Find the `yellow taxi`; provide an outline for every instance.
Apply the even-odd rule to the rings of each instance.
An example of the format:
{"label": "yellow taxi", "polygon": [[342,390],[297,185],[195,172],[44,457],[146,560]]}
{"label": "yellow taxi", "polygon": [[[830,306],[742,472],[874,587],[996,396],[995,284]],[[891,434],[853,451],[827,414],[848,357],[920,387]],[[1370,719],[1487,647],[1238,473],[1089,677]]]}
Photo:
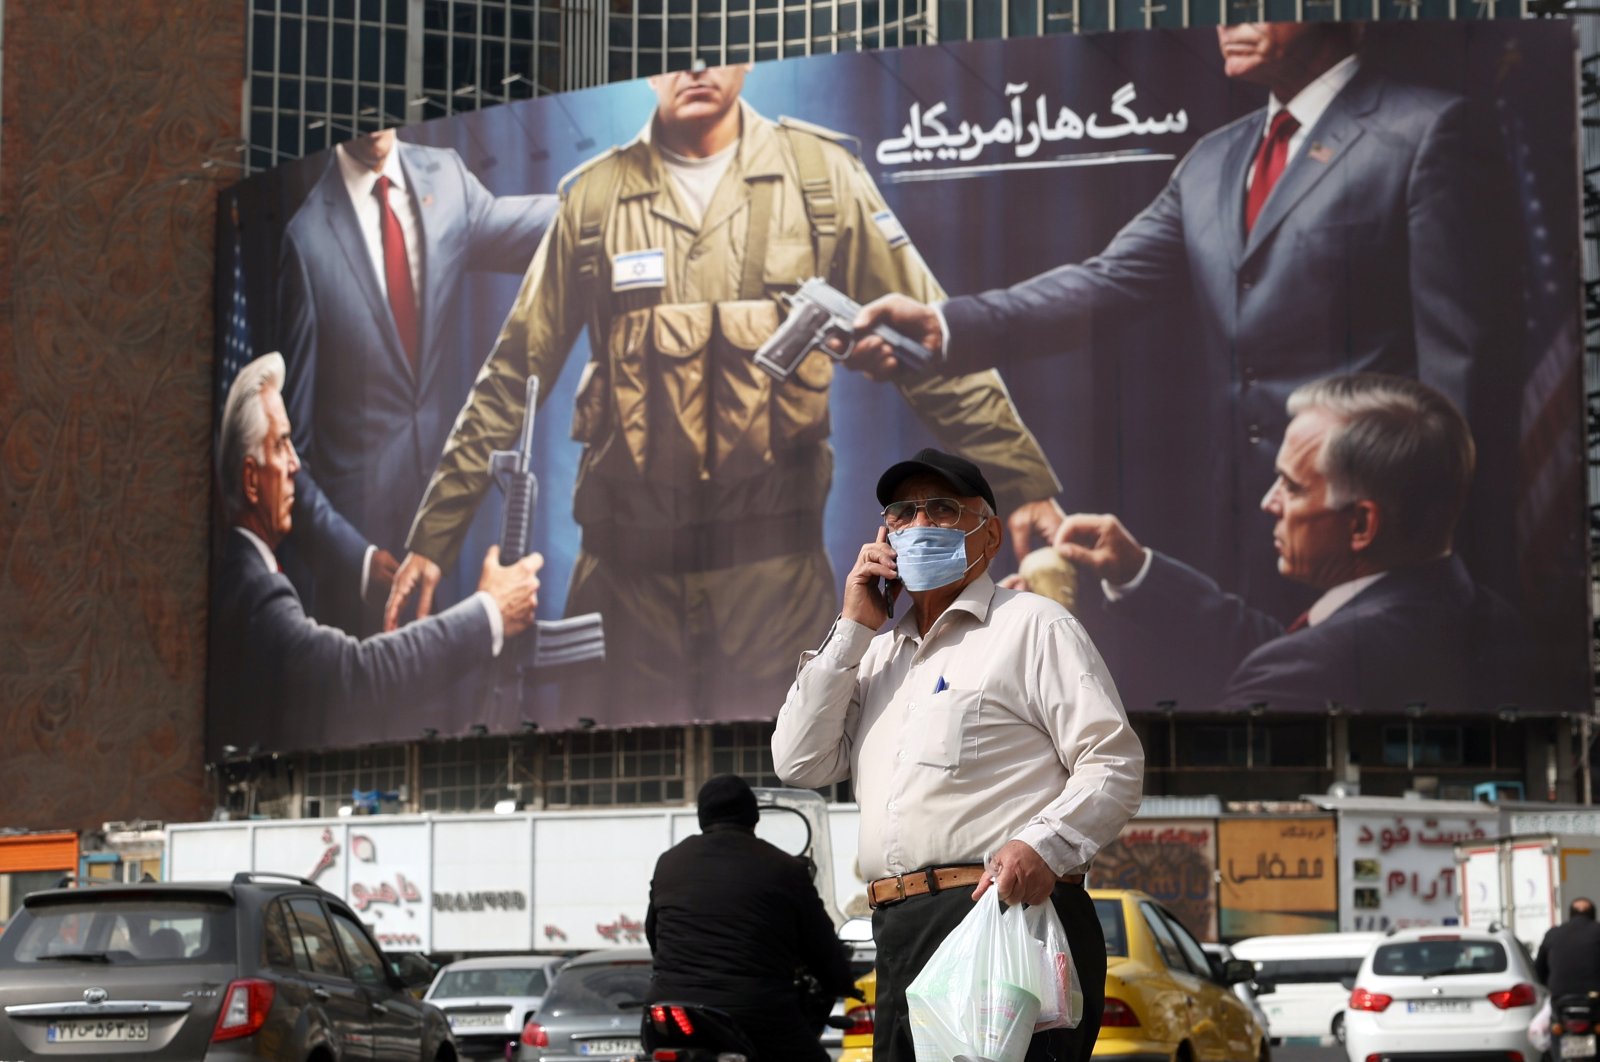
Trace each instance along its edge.
{"label": "yellow taxi", "polygon": [[[1093,1057],[1133,1062],[1271,1062],[1267,1030],[1229,986],[1253,978],[1253,965],[1246,960],[1234,960],[1220,966],[1209,959],[1194,936],[1173,915],[1145,893],[1129,890],[1090,890],[1107,947],[1106,1007]],[[856,1022],[844,1035],[839,1062],[871,1062],[876,976],[870,972],[855,982],[865,1001],[848,1000],[845,1013]]]}
{"label": "yellow taxi", "polygon": [[1230,986],[1253,978],[1253,965],[1243,959],[1214,964],[1188,929],[1150,896],[1136,890],[1090,890],[1106,943],[1108,965],[1104,1016],[1093,1057],[1135,1062],[1271,1062],[1266,1029]]}
{"label": "yellow taxi", "polygon": [[863,999],[846,999],[845,1004],[845,1016],[854,1023],[844,1031],[841,1045],[842,1050],[836,1062],[871,1062],[872,1056],[874,1027],[876,975],[875,970],[870,970],[854,982]]}

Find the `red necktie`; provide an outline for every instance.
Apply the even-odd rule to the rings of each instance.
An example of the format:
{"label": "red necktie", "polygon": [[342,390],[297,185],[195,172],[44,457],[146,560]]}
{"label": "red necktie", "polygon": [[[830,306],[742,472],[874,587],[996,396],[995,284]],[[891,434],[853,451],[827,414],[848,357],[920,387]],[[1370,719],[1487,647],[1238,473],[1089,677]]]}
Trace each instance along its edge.
{"label": "red necktie", "polygon": [[1308,627],[1310,618],[1310,611],[1308,610],[1296,617],[1286,629],[1285,633],[1288,634],[1297,632]]}
{"label": "red necktie", "polygon": [[374,190],[379,202],[385,277],[388,297],[400,341],[413,370],[417,368],[417,306],[403,231],[389,200],[388,193],[393,184],[388,177],[379,176]]}
{"label": "red necktie", "polygon": [[1286,108],[1276,114],[1258,149],[1253,166],[1253,176],[1247,194],[1245,224],[1247,233],[1252,229],[1263,206],[1287,165],[1290,139],[1299,128],[1299,123]]}

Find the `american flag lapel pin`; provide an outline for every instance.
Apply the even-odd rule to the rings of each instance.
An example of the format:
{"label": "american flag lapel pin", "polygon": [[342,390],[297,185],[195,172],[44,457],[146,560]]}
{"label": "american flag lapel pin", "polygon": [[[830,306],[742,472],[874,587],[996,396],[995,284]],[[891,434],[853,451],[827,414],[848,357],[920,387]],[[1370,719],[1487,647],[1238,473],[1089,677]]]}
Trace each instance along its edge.
{"label": "american flag lapel pin", "polygon": [[422,198],[422,205],[425,207],[431,206],[434,198],[432,194],[425,194]]}
{"label": "american flag lapel pin", "polygon": [[1313,142],[1310,146],[1307,153],[1309,158],[1319,163],[1325,164],[1331,161],[1334,153],[1332,148],[1319,142]]}

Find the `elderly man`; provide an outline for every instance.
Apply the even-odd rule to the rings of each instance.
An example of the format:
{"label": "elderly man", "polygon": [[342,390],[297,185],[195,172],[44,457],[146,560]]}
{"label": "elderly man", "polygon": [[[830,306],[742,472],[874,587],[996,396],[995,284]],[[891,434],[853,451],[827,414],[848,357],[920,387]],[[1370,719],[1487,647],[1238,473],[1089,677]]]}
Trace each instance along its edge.
{"label": "elderly man", "polygon": [[[1084,1021],[1074,1029],[1037,1034],[1028,1059],[1088,1060],[1102,1013],[1106,953],[1099,922],[1081,882],[1096,851],[1115,838],[1140,802],[1144,755],[1104,664],[1079,622],[1061,606],[1040,596],[996,587],[986,572],[1003,539],[992,490],[978,467],[958,457],[927,449],[885,471],[876,488],[885,523],[847,577],[842,613],[819,651],[807,655],[777,721],[772,747],[777,773],[789,784],[815,788],[851,777],[861,810],[859,862],[870,883],[878,961],[876,1060],[909,1062],[914,1056],[903,994],[932,952],[990,886],[1008,903],[1053,901],[1065,927],[1085,997]],[[893,628],[875,637],[902,587],[912,606]]]}
{"label": "elderly man", "polygon": [[[281,749],[371,741],[417,735],[427,720],[410,716],[424,698],[463,671],[482,666],[499,653],[504,642],[532,625],[537,602],[539,554],[502,568],[493,547],[485,559],[477,593],[435,617],[395,633],[360,640],[308,618],[292,585],[280,570],[274,552],[292,528],[298,460],[282,395],[285,367],[281,355],[272,352],[241,369],[226,399],[218,449],[218,472],[230,526],[222,546],[212,612],[208,742],[215,750],[226,744]],[[373,725],[380,718],[389,732]]]}
{"label": "elderly man", "polygon": [[[592,356],[577,395],[572,435],[585,446],[572,505],[583,534],[567,604],[569,613],[599,611],[606,617],[610,687],[600,704],[653,704],[655,719],[749,718],[758,704],[775,701],[789,681],[788,665],[838,608],[834,577],[823,545],[822,518],[833,473],[828,424],[832,360],[816,351],[778,384],[753,363],[752,354],[780,325],[779,296],[817,275],[861,301],[897,290],[937,299],[941,289],[861,165],[835,134],[789,120],[775,125],[739,99],[746,66],[667,73],[652,79],[658,107],[637,139],[587,164],[562,187],[562,206],[450,438],[413,526],[385,619],[391,623],[413,590],[426,613],[433,580],[453,558],[487,484],[489,451],[509,445],[522,418],[526,377],[557,378],[580,330],[588,324]],[[1050,499],[1060,485],[993,371],[903,386],[905,398],[946,444],[994,468],[998,494],[1023,522],[1053,529],[1062,514]]]}
{"label": "elderly man", "polygon": [[1286,627],[1189,567],[1141,546],[1114,515],[1069,515],[1056,538],[1057,550],[1102,578],[1111,613],[1144,631],[1147,646],[1176,655],[1194,707],[1324,710],[1330,700],[1352,707],[1392,711],[1421,702],[1442,710],[1495,708],[1502,699],[1526,700],[1530,692],[1523,632],[1509,605],[1474,581],[1452,549],[1453,530],[1472,482],[1474,440],[1460,412],[1440,393],[1413,380],[1379,374],[1352,374],[1304,384],[1288,398],[1289,425],[1278,454],[1276,478],[1260,505],[1275,521],[1272,538],[1281,575],[1322,594],[1307,612]]}
{"label": "elderly man", "polygon": [[[1193,304],[1192,356],[1205,358],[1206,391],[1195,398],[1195,414],[1215,426],[1214,520],[1250,511],[1284,427],[1283,403],[1294,387],[1331,371],[1383,371],[1420,379],[1447,395],[1468,417],[1495,466],[1483,485],[1490,493],[1474,503],[1474,555],[1509,566],[1511,505],[1497,499],[1512,483],[1521,364],[1518,262],[1503,210],[1505,162],[1489,130],[1461,96],[1393,81],[1367,65],[1355,51],[1358,27],[1336,24],[1253,23],[1217,28],[1225,76],[1264,86],[1270,93],[1266,107],[1204,136],[1174,170],[1164,190],[1097,255],[997,290],[936,303],[892,296],[862,310],[860,329],[884,320],[944,356],[949,372],[967,372],[1003,360],[1104,344],[1098,333],[1126,317]],[[1304,601],[1273,576],[1264,550],[1226,558],[1240,568],[1223,579],[1259,600],[1280,599],[1290,616]],[[849,364],[879,377],[894,372],[895,361],[883,341],[864,335]]]}

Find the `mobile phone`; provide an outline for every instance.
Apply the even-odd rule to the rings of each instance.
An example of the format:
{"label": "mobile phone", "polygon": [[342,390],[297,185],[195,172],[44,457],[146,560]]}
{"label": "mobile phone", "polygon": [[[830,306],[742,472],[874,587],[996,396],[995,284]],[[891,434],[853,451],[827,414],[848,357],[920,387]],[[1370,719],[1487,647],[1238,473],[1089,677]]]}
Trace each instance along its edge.
{"label": "mobile phone", "polygon": [[880,580],[880,590],[883,595],[886,606],[886,617],[892,619],[894,615],[894,602],[902,585],[899,579],[893,580]]}

